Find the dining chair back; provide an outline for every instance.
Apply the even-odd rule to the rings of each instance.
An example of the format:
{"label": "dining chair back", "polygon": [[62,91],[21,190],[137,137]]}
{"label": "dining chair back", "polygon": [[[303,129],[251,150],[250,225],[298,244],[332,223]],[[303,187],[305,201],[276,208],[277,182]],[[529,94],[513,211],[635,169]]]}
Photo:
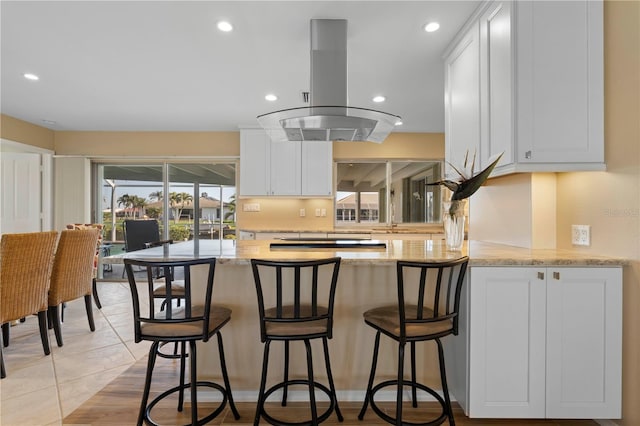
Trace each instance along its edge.
{"label": "dining chair back", "polygon": [[61,232],[57,250],[55,254],[48,299],[48,305],[49,317],[53,326],[58,347],[63,345],[59,312],[61,304],[83,297],[85,301],[85,306],[88,320],[91,331],[96,331],[92,311],[92,278],[94,271],[94,262],[96,246],[100,232],[96,227],[79,230],[65,230]]}
{"label": "dining chair back", "polygon": [[48,293],[54,255],[58,237],[57,231],[2,235],[0,246],[0,321],[3,331],[1,340],[5,340],[0,346],[1,378],[6,376],[2,347],[8,345],[9,329],[9,323],[33,314],[37,314],[39,323],[40,335],[45,355],[50,353],[47,331],[47,323],[46,318]]}
{"label": "dining chair back", "polygon": [[98,269],[100,258],[100,251],[102,247],[103,243],[103,238],[104,224],[96,223],[82,224],[76,223],[71,224],[67,224],[65,228],[72,230],[94,229],[98,229],[99,233],[98,236],[98,240],[96,246],[96,250],[94,258],[94,265],[92,281],[92,288],[93,298],[96,305],[99,309],[103,308],[97,291],[97,287]]}

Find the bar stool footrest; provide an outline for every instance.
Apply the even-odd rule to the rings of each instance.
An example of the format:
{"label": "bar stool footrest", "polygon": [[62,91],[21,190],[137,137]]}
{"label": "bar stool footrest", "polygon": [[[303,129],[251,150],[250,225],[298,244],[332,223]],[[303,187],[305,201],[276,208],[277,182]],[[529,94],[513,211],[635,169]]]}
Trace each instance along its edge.
{"label": "bar stool footrest", "polygon": [[[433,426],[442,424],[448,419],[446,403],[442,397],[434,390],[420,383],[414,382],[407,380],[402,380],[403,387],[410,387],[414,386],[423,391],[428,393],[435,398],[442,408],[442,414],[438,417],[430,421],[417,423],[411,422],[402,422],[403,425],[414,426]],[[397,388],[398,380],[388,380],[380,383],[373,387],[371,391],[370,403],[373,410],[380,418],[394,425],[398,422],[395,417],[390,416],[382,411],[377,405],[374,399],[375,394],[382,389],[387,387],[394,386]]]}
{"label": "bar stool footrest", "polygon": [[[221,393],[223,398],[218,407],[209,414],[197,421],[196,425],[203,425],[209,422],[222,412],[226,406],[228,399],[228,397],[226,389],[217,383],[203,381],[196,382],[196,387],[206,387],[216,389]],[[191,384],[187,383],[182,386],[176,386],[167,390],[156,397],[147,405],[144,419],[147,424],[155,426],[159,426],[160,425],[152,420],[151,416],[151,412],[155,405],[168,396],[183,389],[187,390],[191,388]],[[191,423],[183,425],[186,426],[191,426]]]}
{"label": "bar stool footrest", "polygon": [[[318,424],[324,421],[335,411],[335,401],[329,388],[320,383],[314,381],[313,384],[314,388],[320,390],[329,397],[329,406],[323,414],[318,415]],[[273,425],[292,426],[310,426],[313,424],[311,419],[299,422],[291,422],[291,423],[276,419],[267,413],[263,404],[260,408],[260,416],[269,423]],[[265,402],[272,393],[287,386],[296,385],[302,385],[309,386],[309,380],[303,379],[298,380],[291,380],[286,382],[282,382],[275,385],[266,390],[264,394],[264,400]]]}

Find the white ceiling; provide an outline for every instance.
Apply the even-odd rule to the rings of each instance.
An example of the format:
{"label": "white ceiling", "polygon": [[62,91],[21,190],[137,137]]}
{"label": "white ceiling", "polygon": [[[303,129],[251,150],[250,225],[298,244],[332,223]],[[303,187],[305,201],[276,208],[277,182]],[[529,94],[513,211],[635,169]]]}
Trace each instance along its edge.
{"label": "white ceiling", "polygon": [[[1,113],[56,130],[187,131],[234,131],[240,126],[257,126],[256,116],[274,110],[303,106],[301,92],[309,90],[309,19],[314,18],[348,19],[348,59],[349,105],[380,110],[402,116],[404,124],[398,132],[440,132],[444,131],[442,52],[478,5],[479,1],[173,1],[4,1],[0,3],[1,31]],[[215,22],[228,19],[235,27],[232,33],[220,33]],[[442,26],[436,33],[424,33],[423,24],[437,20]],[[28,81],[21,76],[26,72],[38,74],[40,81]],[[263,96],[273,92],[280,97],[277,102],[266,102]],[[376,105],[371,98],[382,93],[388,101]]]}

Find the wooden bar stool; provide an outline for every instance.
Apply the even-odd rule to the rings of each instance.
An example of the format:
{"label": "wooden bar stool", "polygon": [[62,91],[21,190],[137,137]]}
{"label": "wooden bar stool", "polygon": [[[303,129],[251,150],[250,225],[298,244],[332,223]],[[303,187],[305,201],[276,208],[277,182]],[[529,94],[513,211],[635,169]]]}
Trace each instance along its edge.
{"label": "wooden bar stool", "polygon": [[[251,263],[257,292],[260,323],[261,340],[264,344],[264,350],[262,374],[254,425],[258,425],[261,418],[274,425],[316,425],[325,420],[335,411],[339,421],[343,420],[338,404],[329,360],[328,341],[332,336],[334,299],[341,258],[336,258],[305,261],[273,261],[252,259]],[[290,385],[307,385],[309,393],[311,419],[292,423],[276,419],[267,413],[264,406],[267,399],[273,392],[282,389],[283,393],[282,405],[286,407],[288,390]],[[270,345],[272,341],[284,341],[285,355],[284,380],[266,389]],[[306,349],[307,367],[307,379],[289,379],[289,344],[293,341],[303,341]],[[310,339],[322,339],[329,388],[314,380]],[[322,413],[318,415],[315,394],[317,389],[329,396],[329,407]],[[265,308],[265,299],[276,301]]]}
{"label": "wooden bar stool", "polygon": [[[190,389],[191,399],[191,425],[201,425],[207,423],[221,413],[228,402],[236,420],[240,417],[234,404],[226,368],[221,330],[224,325],[229,322],[231,315],[230,309],[212,304],[212,296],[216,258],[205,258],[191,260],[155,262],[124,259],[125,267],[131,289],[133,302],[135,342],[146,340],[152,342],[149,352],[144,390],[137,424],[141,426],[145,422],[156,425],[151,416],[153,407],[167,396],[178,392],[178,411],[183,411],[184,389]],[[165,391],[148,403],[153,370],[158,352],[158,347],[163,342],[180,342],[181,346],[180,384]],[[196,341],[207,342],[214,334],[217,338],[221,368],[224,385],[207,381],[197,381],[197,368]],[[198,419],[197,392],[198,387],[213,388],[221,393],[222,399],[217,408],[203,418]],[[184,271],[184,292],[183,305],[179,307],[173,306],[172,301],[172,269]],[[158,297],[153,293],[157,285],[154,273],[159,267],[163,272],[166,297],[163,310],[157,311],[154,302]],[[192,285],[193,267],[208,267],[206,285]],[[140,266],[146,271],[147,285],[136,285],[133,266]],[[186,355],[185,350],[186,343],[189,343],[190,375],[190,383],[185,384]],[[141,300],[148,303],[148,310],[140,311]]]}
{"label": "wooden bar stool", "polygon": [[[363,420],[368,404],[378,416],[389,423],[399,425],[440,425],[448,419],[451,426],[455,424],[447,385],[443,347],[440,339],[445,336],[458,333],[458,315],[461,290],[468,261],[468,256],[453,261],[432,263],[403,261],[397,261],[397,281],[398,297],[397,304],[379,307],[367,311],[363,314],[365,323],[376,330],[372,366],[364,402],[358,418]],[[416,381],[416,361],[415,342],[435,340],[437,344],[443,397],[439,395],[436,391]],[[413,407],[417,407],[417,389],[427,392],[437,400],[442,407],[442,413],[436,418],[430,421],[418,423],[403,422],[402,417],[402,404],[403,386],[410,386]],[[398,342],[398,366],[397,379],[384,381],[373,386],[375,375],[381,333]],[[390,416],[376,405],[374,397],[379,390],[394,385],[397,389],[395,417]],[[406,343],[410,343],[411,359],[411,380],[404,379],[404,353]]]}

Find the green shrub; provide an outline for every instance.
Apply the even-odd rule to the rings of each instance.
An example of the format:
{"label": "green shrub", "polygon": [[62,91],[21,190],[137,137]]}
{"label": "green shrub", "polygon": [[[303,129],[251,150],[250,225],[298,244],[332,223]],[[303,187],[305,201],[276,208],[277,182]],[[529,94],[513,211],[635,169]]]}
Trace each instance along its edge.
{"label": "green shrub", "polygon": [[176,224],[170,224],[169,233],[169,238],[177,242],[187,240],[189,237],[191,232],[189,228],[184,225]]}

